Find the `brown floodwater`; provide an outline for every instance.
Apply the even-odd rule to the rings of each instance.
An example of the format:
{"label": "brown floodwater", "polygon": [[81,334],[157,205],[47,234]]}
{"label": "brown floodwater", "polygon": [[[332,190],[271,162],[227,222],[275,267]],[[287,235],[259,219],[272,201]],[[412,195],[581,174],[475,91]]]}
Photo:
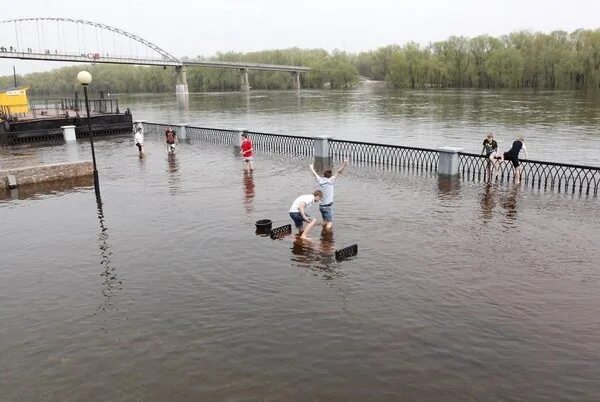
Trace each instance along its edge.
{"label": "brown floodwater", "polygon": [[[299,244],[291,235],[279,241],[255,234],[255,221],[270,218],[275,226],[291,223],[287,211],[295,197],[314,189],[307,160],[277,155],[258,155],[254,175],[244,175],[240,160],[226,147],[181,143],[174,157],[167,157],[163,144],[149,137],[146,141],[146,157],[139,160],[131,138],[96,141],[103,206],[98,212],[91,183],[71,183],[63,187],[30,189],[21,195],[4,193],[0,202],[1,245],[0,264],[0,388],[2,401],[45,400],[278,400],[402,400],[487,401],[596,400],[600,394],[600,238],[600,205],[597,198],[533,190],[504,184],[489,187],[479,183],[441,180],[435,174],[349,166],[336,187],[334,234],[324,236],[315,228],[311,243]],[[86,141],[75,146],[23,147],[0,150],[2,164],[39,163],[90,157]],[[358,256],[336,263],[334,250],[357,243]]]}

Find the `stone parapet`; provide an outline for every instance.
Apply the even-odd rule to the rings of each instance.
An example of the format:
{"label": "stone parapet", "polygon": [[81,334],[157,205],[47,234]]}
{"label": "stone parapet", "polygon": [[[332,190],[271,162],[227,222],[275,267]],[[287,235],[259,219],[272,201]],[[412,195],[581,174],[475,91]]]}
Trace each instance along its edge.
{"label": "stone parapet", "polygon": [[93,175],[93,165],[91,161],[78,161],[76,162],[60,163],[0,170],[0,189],[9,189],[9,183],[8,176],[13,175],[16,179],[17,186],[40,183],[59,180],[85,176],[89,176]]}

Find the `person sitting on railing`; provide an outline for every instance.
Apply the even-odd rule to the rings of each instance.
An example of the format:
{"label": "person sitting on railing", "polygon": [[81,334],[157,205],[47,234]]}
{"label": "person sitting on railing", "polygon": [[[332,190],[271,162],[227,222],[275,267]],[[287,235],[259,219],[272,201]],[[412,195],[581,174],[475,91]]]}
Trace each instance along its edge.
{"label": "person sitting on railing", "polygon": [[483,146],[481,154],[485,154],[489,160],[488,165],[488,180],[491,182],[495,181],[496,169],[498,164],[497,157],[498,145],[494,138],[494,133],[489,133],[483,142]]}
{"label": "person sitting on railing", "polygon": [[527,159],[527,150],[524,141],[524,136],[519,136],[513,143],[511,149],[503,154],[501,160],[507,160],[512,162],[513,167],[514,171],[515,183],[517,184],[521,183],[523,171],[523,167],[520,162],[519,158],[519,154],[522,149]]}

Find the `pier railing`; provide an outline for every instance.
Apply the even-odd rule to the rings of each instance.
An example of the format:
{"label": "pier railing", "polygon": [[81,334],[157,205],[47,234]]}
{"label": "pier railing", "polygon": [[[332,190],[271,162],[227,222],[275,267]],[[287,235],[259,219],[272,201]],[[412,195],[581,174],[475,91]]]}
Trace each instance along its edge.
{"label": "pier railing", "polygon": [[[565,192],[597,195],[600,188],[600,167],[560,163],[522,159],[523,170],[522,179],[525,184],[531,188],[555,190],[559,192]],[[511,182],[515,180],[512,164],[508,161],[500,162],[495,166],[484,156],[476,154],[459,152],[459,170],[462,180],[489,182],[495,178],[500,182]]]}
{"label": "pier railing", "polygon": [[425,171],[435,171],[437,167],[439,155],[438,151],[432,149],[382,144],[331,139],[329,142],[330,151],[329,152],[331,159],[341,161],[346,159],[355,164],[364,164],[381,165],[389,167],[399,167]]}
{"label": "pier railing", "polygon": [[[373,165],[411,169],[428,172],[437,172],[440,152],[434,149],[401,146],[333,139],[328,139],[329,156],[333,162],[348,159],[354,164]],[[531,160],[522,160],[524,185],[532,188],[590,195],[598,195],[600,188],[600,167]],[[458,151],[459,175],[462,180],[469,181],[488,182],[495,177],[498,182],[511,182],[515,179],[511,163],[507,161],[499,162],[493,171],[489,159],[481,155]],[[245,131],[251,137],[255,150],[262,152],[304,156],[314,155],[315,138],[257,132]],[[239,146],[239,130],[216,129],[190,126],[185,126],[187,138],[220,145]],[[167,124],[144,123],[147,133],[164,134]]]}

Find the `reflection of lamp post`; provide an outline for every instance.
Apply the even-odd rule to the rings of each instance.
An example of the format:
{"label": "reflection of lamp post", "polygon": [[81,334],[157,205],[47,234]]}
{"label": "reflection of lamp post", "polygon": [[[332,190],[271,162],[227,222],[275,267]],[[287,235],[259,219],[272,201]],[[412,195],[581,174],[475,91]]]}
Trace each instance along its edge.
{"label": "reflection of lamp post", "polygon": [[101,202],[100,194],[98,173],[97,171],[93,137],[89,107],[88,97],[87,90],[87,86],[92,82],[92,77],[90,73],[86,71],[82,71],[78,73],[77,78],[78,82],[83,86],[84,91],[85,103],[88,121],[88,133],[92,152],[93,166],[94,184],[96,197],[98,202]]}

